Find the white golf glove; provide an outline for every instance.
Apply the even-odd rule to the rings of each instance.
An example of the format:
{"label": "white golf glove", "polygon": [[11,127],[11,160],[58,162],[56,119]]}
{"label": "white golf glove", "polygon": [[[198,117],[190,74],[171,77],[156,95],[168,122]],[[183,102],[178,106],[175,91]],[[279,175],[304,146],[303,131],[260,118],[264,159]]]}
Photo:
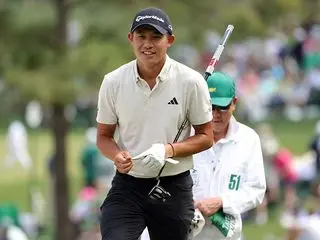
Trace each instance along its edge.
{"label": "white golf glove", "polygon": [[176,163],[180,162],[169,158],[167,160],[165,157],[165,145],[163,144],[152,144],[152,146],[150,148],[143,152],[132,158],[133,160],[143,158],[142,160],[142,164],[152,170],[160,170],[163,165],[164,165],[165,161],[167,161],[174,164],[178,164]]}
{"label": "white golf glove", "polygon": [[202,230],[205,224],[205,220],[202,214],[199,210],[200,209],[195,209],[194,214],[194,216],[191,222],[191,223],[189,231],[190,232],[192,233],[193,237],[197,236]]}

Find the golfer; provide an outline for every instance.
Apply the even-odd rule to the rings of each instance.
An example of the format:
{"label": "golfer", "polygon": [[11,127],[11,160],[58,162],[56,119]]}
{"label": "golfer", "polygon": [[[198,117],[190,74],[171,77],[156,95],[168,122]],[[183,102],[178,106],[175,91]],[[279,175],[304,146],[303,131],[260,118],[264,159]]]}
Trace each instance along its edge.
{"label": "golfer", "polygon": [[[129,41],[133,48],[136,59],[105,75],[99,93],[97,118],[98,126],[97,145],[104,156],[112,160],[117,168],[117,172],[113,180],[111,188],[101,208],[101,232],[103,240],[136,240],[147,226],[152,240],[187,240],[189,227],[194,214],[192,187],[193,183],[190,173],[193,163],[192,155],[210,148],[213,143],[212,119],[210,98],[206,83],[201,74],[172,59],[167,55],[167,51],[172,45],[175,39],[172,26],[168,16],[159,8],[147,8],[138,12],[134,18],[128,36]],[[160,185],[171,196],[164,200],[151,199],[148,195],[157,183],[156,177],[163,166],[165,166],[160,178]],[[189,122],[183,130],[177,142],[173,143],[175,136],[186,117]],[[116,128],[119,133],[119,138],[115,142],[114,135]],[[195,135],[190,137],[191,125],[195,130]]]}
{"label": "golfer", "polygon": [[243,124],[238,122],[233,115],[238,100],[236,96],[235,81],[225,73],[217,72],[211,75],[207,81],[211,99],[212,109],[213,138],[215,145],[209,149],[194,156],[194,169],[191,170],[194,182],[194,189],[195,206],[204,216],[206,220],[206,224],[202,230],[194,239],[210,240],[229,239],[240,240],[242,226],[240,214],[252,209],[262,202],[266,188],[264,169],[259,137],[254,130]]}

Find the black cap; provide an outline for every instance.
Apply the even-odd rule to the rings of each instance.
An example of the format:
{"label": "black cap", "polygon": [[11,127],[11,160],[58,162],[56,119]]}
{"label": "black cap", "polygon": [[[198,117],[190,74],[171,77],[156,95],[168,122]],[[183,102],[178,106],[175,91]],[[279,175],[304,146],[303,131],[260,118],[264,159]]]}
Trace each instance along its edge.
{"label": "black cap", "polygon": [[162,34],[168,34],[172,35],[173,33],[173,29],[169,18],[166,13],[162,10],[157,8],[151,7],[149,8],[143,9],[138,12],[135,17],[132,24],[131,29],[130,31],[133,32],[139,27],[143,25],[149,25],[153,27]]}

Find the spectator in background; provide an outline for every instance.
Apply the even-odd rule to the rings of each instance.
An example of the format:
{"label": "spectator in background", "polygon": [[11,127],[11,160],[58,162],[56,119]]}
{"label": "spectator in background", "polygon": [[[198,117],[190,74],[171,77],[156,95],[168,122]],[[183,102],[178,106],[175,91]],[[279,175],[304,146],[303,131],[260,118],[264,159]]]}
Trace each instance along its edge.
{"label": "spectator in background", "polygon": [[285,227],[287,230],[286,236],[285,240],[319,240],[320,238],[320,214],[313,210],[309,210],[307,213],[297,208],[292,218],[287,220]]}
{"label": "spectator in background", "polygon": [[278,149],[279,143],[275,136],[271,126],[268,124],[264,123],[257,126],[256,130],[260,138],[264,164],[267,188],[265,197],[263,203],[257,207],[256,211],[255,220],[256,224],[265,224],[268,220],[268,208],[272,209],[271,208],[279,203],[280,197],[280,193],[279,189],[280,185],[280,179],[278,174],[273,163],[274,157]]}
{"label": "spectator in background", "polygon": [[313,105],[320,106],[320,25],[312,25],[307,33],[306,39],[304,43],[304,53],[303,64],[306,80],[306,84],[310,87],[310,92],[308,102],[309,105]]}
{"label": "spectator in background", "polygon": [[73,225],[73,239],[92,239],[96,240],[100,234],[99,226],[100,214],[99,207],[101,204],[103,199],[110,188],[112,179],[115,173],[115,170],[113,162],[103,156],[100,152],[96,145],[97,131],[96,127],[89,127],[85,133],[85,145],[81,154],[81,165],[83,170],[84,180],[84,186],[80,191],[77,198],[72,207],[70,213],[70,219]]}
{"label": "spectator in background", "polygon": [[19,211],[15,205],[10,203],[6,204],[1,204],[0,207],[0,240],[28,240],[27,236],[26,235],[21,228],[20,216],[21,216]]}
{"label": "spectator in background", "polygon": [[237,88],[239,89],[237,90],[239,97],[240,95],[241,100],[239,104],[239,110],[242,111],[243,116],[244,114],[245,119],[247,119],[251,122],[256,122],[260,120],[261,120],[261,103],[258,92],[260,77],[257,71],[254,67],[248,66],[247,67],[247,68],[243,75],[242,75],[238,81]]}
{"label": "spectator in background", "polygon": [[283,188],[284,192],[284,202],[285,212],[288,211],[292,211],[292,210],[295,205],[297,199],[296,196],[296,190],[295,186],[297,179],[297,174],[294,168],[293,161],[293,156],[291,152],[287,149],[285,148],[279,148],[276,153],[273,160],[273,164],[274,164],[280,176],[281,180],[281,184]]}
{"label": "spectator in background", "polygon": [[79,237],[83,235],[87,235],[89,233],[99,233],[98,229],[99,229],[99,220],[100,216],[99,212],[99,208],[98,206],[102,203],[99,201],[99,197],[96,190],[92,187],[85,187],[82,188],[70,210],[70,218],[73,228],[73,239],[77,239]]}
{"label": "spectator in background", "polygon": [[84,180],[84,187],[92,187],[96,189],[100,193],[104,195],[111,185],[111,181],[115,173],[115,170],[113,162],[103,156],[102,155],[96,145],[97,129],[93,127],[89,127],[86,132],[86,144],[83,150],[81,157],[81,163],[83,168]]}
{"label": "spectator in background", "polygon": [[320,197],[320,191],[319,187],[320,179],[320,120],[319,120],[316,125],[316,134],[311,144],[310,149],[315,155],[315,160],[316,176],[314,181],[313,190],[316,195]]}
{"label": "spectator in background", "polygon": [[15,121],[11,122],[8,128],[7,140],[8,148],[8,152],[6,158],[6,165],[10,167],[13,166],[13,165],[16,161],[19,162],[24,169],[29,170],[32,166],[32,161],[28,148],[28,138],[27,131],[23,123],[17,120],[13,120]]}
{"label": "spectator in background", "polygon": [[310,89],[308,100],[308,105],[314,105],[320,107],[320,63],[317,67],[309,71],[307,75],[306,76],[306,81]]}
{"label": "spectator in background", "polygon": [[20,221],[19,219],[20,215],[19,211],[16,206],[10,203],[6,204],[1,204],[0,207],[0,224],[3,225],[13,225],[19,227],[21,226]]}
{"label": "spectator in background", "polygon": [[96,166],[95,168],[97,158],[99,153],[99,151],[96,146],[95,143],[96,133],[96,129],[94,128],[88,128],[86,132],[86,141],[85,145],[81,154],[81,163],[83,171],[84,181],[84,186],[87,187],[91,187],[95,188],[96,186]]}

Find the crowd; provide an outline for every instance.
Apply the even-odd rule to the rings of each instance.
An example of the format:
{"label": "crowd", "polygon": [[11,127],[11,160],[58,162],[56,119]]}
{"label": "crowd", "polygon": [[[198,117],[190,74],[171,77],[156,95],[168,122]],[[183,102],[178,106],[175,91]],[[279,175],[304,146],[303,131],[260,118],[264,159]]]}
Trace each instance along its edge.
{"label": "crowd", "polygon": [[[267,38],[256,38],[252,37],[241,42],[237,42],[228,44],[222,58],[222,62],[219,65],[221,70],[227,73],[237,80],[237,95],[241,100],[239,104],[238,114],[249,121],[254,122],[261,122],[267,118],[273,113],[294,121],[298,121],[307,118],[314,118],[319,115],[320,95],[320,28],[319,24],[309,23],[295,28],[292,33],[285,34],[284,32],[271,32]],[[179,46],[173,51],[178,60],[203,72],[219,42],[221,36],[215,32],[209,32],[207,35],[207,40],[203,51],[198,51],[192,47],[187,45]]]}

